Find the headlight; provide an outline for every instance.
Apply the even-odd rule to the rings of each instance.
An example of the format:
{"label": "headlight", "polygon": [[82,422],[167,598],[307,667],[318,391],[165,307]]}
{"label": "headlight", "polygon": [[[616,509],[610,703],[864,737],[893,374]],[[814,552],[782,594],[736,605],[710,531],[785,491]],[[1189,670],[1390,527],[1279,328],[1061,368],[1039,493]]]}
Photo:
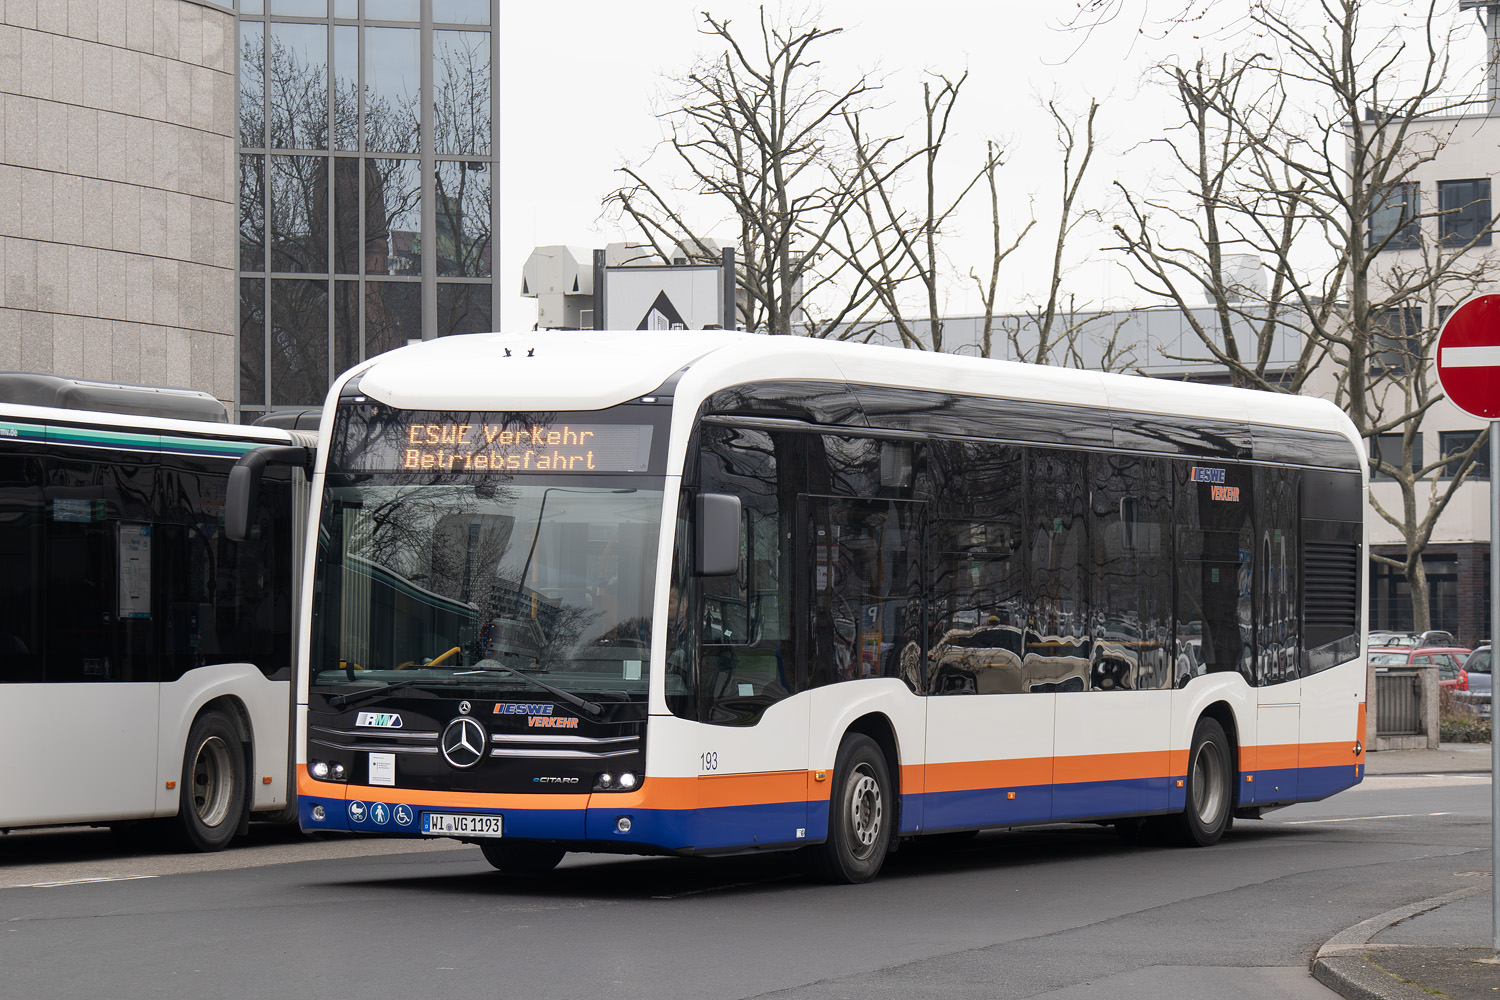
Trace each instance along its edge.
{"label": "headlight", "polygon": [[326,781],[345,781],[347,777],[346,766],[340,762],[332,762],[317,760],[308,760],[308,772],[314,779]]}
{"label": "headlight", "polygon": [[633,790],[639,786],[641,780],[639,776],[631,772],[612,773],[607,772],[596,775],[592,789],[597,792],[625,792]]}

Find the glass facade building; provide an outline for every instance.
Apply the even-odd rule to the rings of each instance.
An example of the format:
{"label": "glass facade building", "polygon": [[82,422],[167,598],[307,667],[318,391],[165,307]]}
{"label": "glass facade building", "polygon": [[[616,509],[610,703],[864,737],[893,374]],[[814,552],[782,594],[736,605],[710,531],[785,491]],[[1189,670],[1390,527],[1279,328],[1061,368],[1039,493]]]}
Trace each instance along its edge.
{"label": "glass facade building", "polygon": [[273,408],[321,403],[333,376],[361,360],[417,339],[491,330],[498,289],[492,257],[497,221],[497,132],[498,0],[238,0],[239,103],[238,412],[246,422]]}

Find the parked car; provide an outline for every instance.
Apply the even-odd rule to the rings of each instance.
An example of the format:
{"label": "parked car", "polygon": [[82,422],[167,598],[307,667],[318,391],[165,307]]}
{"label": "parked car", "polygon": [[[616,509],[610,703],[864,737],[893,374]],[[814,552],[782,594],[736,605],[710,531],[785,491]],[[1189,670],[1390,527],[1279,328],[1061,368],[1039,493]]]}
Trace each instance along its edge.
{"label": "parked car", "polygon": [[1466,700],[1484,715],[1489,715],[1491,708],[1492,680],[1492,654],[1490,645],[1481,645],[1472,652],[1464,664],[1467,683],[1468,696]]}
{"label": "parked car", "polygon": [[1378,630],[1369,632],[1368,644],[1371,649],[1377,648],[1458,647],[1457,641],[1451,633],[1443,630],[1430,630],[1420,633]]}
{"label": "parked car", "polygon": [[1377,667],[1437,665],[1439,674],[1439,686],[1461,691],[1468,691],[1468,676],[1464,669],[1464,664],[1471,651],[1465,647],[1450,644],[1439,646],[1421,646],[1409,647],[1394,645],[1370,649],[1369,662]]}

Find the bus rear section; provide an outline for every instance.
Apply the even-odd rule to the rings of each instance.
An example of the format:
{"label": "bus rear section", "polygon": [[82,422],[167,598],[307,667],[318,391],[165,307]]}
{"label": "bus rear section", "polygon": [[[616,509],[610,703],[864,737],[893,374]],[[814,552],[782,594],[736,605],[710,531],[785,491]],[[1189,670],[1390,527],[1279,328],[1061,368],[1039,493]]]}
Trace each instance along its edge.
{"label": "bus rear section", "polygon": [[[207,394],[9,373],[0,378],[0,550],[6,570],[0,582],[0,759],[0,828],[102,823],[142,833],[174,832],[192,850],[224,847],[252,816],[288,815],[290,805],[290,707],[294,568],[299,560],[306,481],[285,467],[271,475],[251,538],[236,544],[221,530],[228,475],[240,455],[259,446],[294,446],[291,433],[229,425],[224,407]],[[314,436],[300,436],[309,457]]]}

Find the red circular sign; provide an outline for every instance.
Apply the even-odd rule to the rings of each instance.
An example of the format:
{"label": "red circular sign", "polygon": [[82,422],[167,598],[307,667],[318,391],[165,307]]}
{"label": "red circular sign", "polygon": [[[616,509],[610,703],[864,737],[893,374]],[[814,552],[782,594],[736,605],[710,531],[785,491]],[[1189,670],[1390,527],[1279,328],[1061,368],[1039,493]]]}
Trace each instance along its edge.
{"label": "red circular sign", "polygon": [[1467,300],[1451,312],[1440,330],[1436,350],[1436,360],[1439,382],[1449,399],[1468,414],[1486,420],[1500,420],[1500,294],[1486,294]]}

